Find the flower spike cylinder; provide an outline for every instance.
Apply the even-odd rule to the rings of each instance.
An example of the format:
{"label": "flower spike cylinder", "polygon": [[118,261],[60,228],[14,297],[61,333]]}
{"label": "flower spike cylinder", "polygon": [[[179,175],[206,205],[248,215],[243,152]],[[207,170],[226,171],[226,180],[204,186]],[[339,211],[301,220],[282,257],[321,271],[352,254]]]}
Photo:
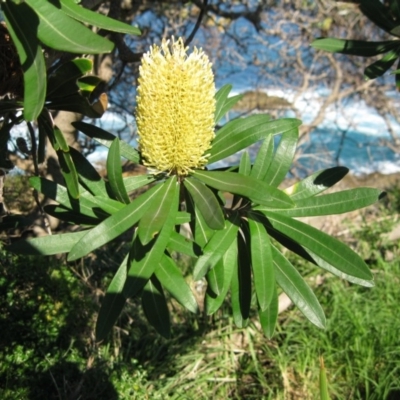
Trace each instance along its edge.
{"label": "flower spike cylinder", "polygon": [[182,38],[175,41],[173,37],[171,41],[163,40],[161,46],[152,46],[149,52],[144,54],[140,68],[136,115],[140,149],[145,165],[157,171],[180,176],[185,176],[195,169],[202,168],[207,162],[207,151],[211,146],[211,142],[214,137],[215,89],[213,74],[210,61],[201,49],[194,48],[193,52],[187,54],[188,48],[185,48]]}

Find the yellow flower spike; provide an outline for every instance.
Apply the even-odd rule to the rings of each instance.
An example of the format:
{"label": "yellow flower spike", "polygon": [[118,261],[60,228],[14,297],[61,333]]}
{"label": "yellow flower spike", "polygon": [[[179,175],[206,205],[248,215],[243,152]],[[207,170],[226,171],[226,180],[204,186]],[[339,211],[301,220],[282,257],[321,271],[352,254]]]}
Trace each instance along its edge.
{"label": "yellow flower spike", "polygon": [[136,116],[139,140],[139,146],[145,165],[158,171],[181,176],[187,175],[195,169],[205,167],[208,156],[206,152],[211,146],[211,142],[214,137],[215,89],[213,74],[210,61],[204,52],[200,49],[194,48],[193,52],[187,54],[188,48],[185,48],[182,38],[175,41],[173,37],[171,43],[168,39],[162,41],[161,47],[154,45],[143,57],[140,68]]}

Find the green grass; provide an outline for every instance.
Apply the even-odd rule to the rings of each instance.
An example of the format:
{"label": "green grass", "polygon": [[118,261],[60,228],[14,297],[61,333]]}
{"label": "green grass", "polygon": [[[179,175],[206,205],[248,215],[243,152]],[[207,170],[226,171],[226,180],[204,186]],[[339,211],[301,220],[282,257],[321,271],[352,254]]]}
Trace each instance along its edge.
{"label": "green grass", "polygon": [[[93,330],[102,291],[119,264],[114,255],[119,253],[118,245],[79,263],[67,265],[62,259],[22,257],[11,255],[0,249],[0,399],[79,399],[83,400],[146,399],[288,399],[319,399],[320,355],[324,360],[328,381],[329,393],[332,399],[394,400],[400,397],[400,318],[398,314],[400,279],[400,250],[397,243],[388,243],[379,235],[391,227],[385,217],[369,219],[360,226],[349,228],[359,251],[367,259],[374,273],[376,286],[369,289],[349,284],[327,274],[322,274],[323,282],[315,291],[327,315],[327,329],[323,331],[308,323],[295,308],[281,314],[275,336],[270,341],[264,337],[255,322],[245,329],[237,329],[233,326],[228,303],[213,318],[191,315],[175,303],[171,303],[173,334],[170,340],[163,339],[147,324],[138,301],[132,300],[107,343],[99,345],[94,342]],[[296,263],[301,271],[311,277],[324,272]],[[190,266],[187,260],[183,260],[186,268]]]}

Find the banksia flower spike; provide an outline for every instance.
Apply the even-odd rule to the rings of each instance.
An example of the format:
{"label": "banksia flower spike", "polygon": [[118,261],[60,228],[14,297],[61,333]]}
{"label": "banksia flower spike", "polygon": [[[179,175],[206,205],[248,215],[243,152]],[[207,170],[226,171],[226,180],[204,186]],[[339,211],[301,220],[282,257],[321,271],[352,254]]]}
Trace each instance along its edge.
{"label": "banksia flower spike", "polygon": [[208,58],[201,49],[194,48],[193,52],[187,54],[188,48],[185,47],[181,37],[177,41],[162,40],[161,47],[154,45],[143,57],[140,69],[136,115],[139,140],[139,147],[145,165],[157,171],[180,176],[185,176],[195,169],[202,168],[207,162],[207,151],[214,136],[215,88],[211,64]]}

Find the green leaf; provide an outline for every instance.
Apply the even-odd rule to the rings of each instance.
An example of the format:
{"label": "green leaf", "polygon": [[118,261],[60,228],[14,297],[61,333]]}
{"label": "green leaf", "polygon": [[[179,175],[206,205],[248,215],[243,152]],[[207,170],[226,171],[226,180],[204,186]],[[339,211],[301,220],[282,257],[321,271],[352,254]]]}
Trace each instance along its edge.
{"label": "green leaf", "polygon": [[274,137],[270,135],[266,137],[262,143],[258,152],[251,171],[250,176],[261,181],[265,178],[273,156],[274,146]]}
{"label": "green leaf", "polygon": [[173,176],[163,183],[161,188],[151,201],[148,211],[144,214],[139,223],[137,233],[140,240],[143,245],[148,244],[161,230],[170,216],[170,211],[176,196],[175,194],[179,186],[175,176]]}
{"label": "green leaf", "polygon": [[384,41],[378,42],[366,41],[350,40],[330,38],[319,38],[312,42],[311,46],[317,49],[332,52],[336,52],[344,54],[368,57],[375,56],[389,51],[399,46],[400,41]]}
{"label": "green leaf", "polygon": [[110,147],[107,158],[107,174],[109,183],[113,193],[116,199],[121,202],[127,204],[131,201],[130,200],[123,182],[122,173],[121,159],[120,154],[120,140],[116,137]]}
{"label": "green leaf", "polygon": [[224,268],[223,273],[224,279],[223,286],[218,296],[214,293],[208,290],[207,290],[205,299],[206,313],[207,315],[211,315],[215,313],[221,306],[226,297],[228,291],[231,286],[232,278],[233,274],[237,272],[237,257],[238,253],[237,240],[233,240],[230,246],[221,259],[218,261],[216,266],[220,263],[222,263]]}
{"label": "green leaf", "polygon": [[167,289],[176,300],[185,308],[194,313],[198,313],[198,306],[195,298],[189,286],[182,275],[181,271],[170,257],[164,255],[161,259],[155,271],[155,274],[163,287]]}
{"label": "green leaf", "polygon": [[[77,92],[70,95],[61,97],[53,97],[46,103],[46,107],[52,110],[60,110],[74,112],[82,114],[90,118],[99,118],[103,115],[105,111],[100,100],[95,102],[92,105],[87,98],[81,95],[82,94]],[[105,98],[108,97],[104,94]]]}
{"label": "green leaf", "polygon": [[74,93],[78,91],[77,79],[88,73],[92,70],[93,65],[92,61],[86,58],[80,58],[66,62],[63,64],[52,73],[48,78],[47,95],[47,99],[66,96],[66,95]]}
{"label": "green leaf", "polygon": [[109,242],[114,239],[133,226],[145,213],[154,195],[161,189],[161,185],[157,185],[135,199],[129,204],[122,209],[106,219],[97,226],[89,231],[71,250],[68,256],[68,260],[71,261],[75,260],[88,254],[92,251]]}
{"label": "green leaf", "polygon": [[309,250],[308,251],[309,254],[318,266],[323,269],[330,272],[334,275],[340,277],[338,278],[344,279],[352,283],[357,284],[361,286],[368,287],[373,287],[375,286],[373,280],[366,280],[360,279],[350,275],[348,275],[339,270],[324,260],[319,257],[314,253]]}
{"label": "green leaf", "polygon": [[216,125],[224,115],[244,96],[238,95],[228,98],[228,96],[232,88],[232,85],[228,84],[221,87],[218,91],[215,96],[216,101],[215,120]]}
{"label": "green leaf", "polygon": [[215,232],[209,241],[205,246],[203,250],[203,254],[199,257],[195,265],[193,273],[194,280],[199,280],[204,277],[209,269],[213,268],[218,261],[219,261],[235,239],[239,228],[239,219],[236,214],[232,214],[232,216],[227,220],[225,229],[216,231]]}
{"label": "green leaf", "polygon": [[43,108],[46,92],[46,67],[42,49],[37,40],[37,29],[39,21],[32,9],[24,3],[16,4],[10,0],[6,2],[2,2],[1,7],[6,20],[8,30],[17,50],[22,68],[24,72],[24,116],[25,120],[30,121],[36,120]]}
{"label": "green leaf", "polygon": [[[94,208],[97,207],[104,211],[108,214],[113,214],[118,211],[124,208],[125,204],[107,197],[99,196],[93,196],[87,199],[88,202],[92,203]],[[82,193],[81,197],[86,197],[87,193],[85,192],[83,193]]]}
{"label": "green leaf", "polygon": [[399,56],[399,48],[391,51],[387,53],[384,57],[377,61],[371,64],[364,70],[364,74],[366,79],[374,79],[381,76],[395,63]]}
{"label": "green leaf", "polygon": [[[175,177],[171,177],[165,184],[169,186],[172,181],[168,195],[174,194],[174,199],[170,204],[169,211],[167,211],[168,217],[156,239],[145,245],[141,244],[138,234],[135,240],[132,248],[127,280],[126,284],[124,288],[124,293],[126,297],[133,297],[139,291],[154,272],[160,261],[170,240],[171,235],[176,222],[176,218],[179,202],[179,186],[176,182]],[[150,213],[152,208],[150,207],[146,210]]]}
{"label": "green leaf", "polygon": [[60,0],[61,5],[61,9],[69,16],[77,20],[106,30],[134,35],[139,35],[141,34],[140,30],[136,27],[132,26],[111,18],[89,10],[77,4],[71,0]]}
{"label": "green leaf", "polygon": [[270,340],[273,336],[278,317],[279,305],[279,301],[277,293],[276,285],[274,284],[273,288],[272,297],[271,301],[267,309],[263,311],[262,310],[258,310],[260,322],[264,333]]}
{"label": "green leaf", "polygon": [[73,211],[62,206],[54,205],[55,204],[44,205],[44,211],[48,214],[62,221],[65,221],[71,224],[75,224],[83,226],[93,226],[98,224],[101,220],[100,218],[96,218],[87,216],[83,214]]}
{"label": "green leaf", "polygon": [[320,193],[333,186],[338,182],[348,173],[349,169],[345,167],[338,166],[317,172],[287,188],[283,191],[290,196],[292,200],[296,201],[311,197]]}
{"label": "green leaf", "polygon": [[190,221],[190,226],[194,240],[199,246],[203,247],[209,241],[210,237],[214,234],[214,230],[213,230],[208,226],[198,208],[195,204],[192,197],[188,193],[188,191],[185,191],[185,201],[187,210],[189,214],[193,217]]}
{"label": "green leaf", "polygon": [[283,215],[290,217],[303,217],[339,214],[357,210],[375,203],[385,195],[380,190],[371,188],[357,188],[303,199],[296,201],[296,205],[295,208],[284,210],[275,210],[261,206],[253,208],[262,212],[268,211],[276,211]]}
{"label": "green leaf", "polygon": [[154,275],[146,284],[142,293],[142,307],[145,315],[150,324],[153,326],[160,335],[168,339],[170,336],[170,325],[169,312],[161,285]]}
{"label": "green leaf", "polygon": [[76,171],[75,166],[72,159],[69,151],[67,152],[60,150],[57,153],[62,175],[63,175],[66,185],[68,189],[68,192],[73,199],[78,199],[80,194],[79,192],[79,188],[78,175]]}
{"label": "green leaf", "polygon": [[231,298],[233,317],[236,327],[242,328],[246,326],[248,322],[250,312],[251,300],[251,267],[250,258],[247,245],[244,241],[242,236],[239,233],[238,238],[238,268],[233,274],[231,284]]}
{"label": "green leaf", "polygon": [[170,251],[175,251],[182,254],[185,254],[191,257],[197,258],[202,252],[200,246],[195,242],[185,237],[178,233],[173,231],[167,246]]}
{"label": "green leaf", "polygon": [[268,116],[264,115],[253,115],[248,117],[240,119],[236,119],[227,123],[224,127],[220,129],[212,143],[208,160],[209,164],[213,163],[231,155],[270,135],[275,135],[280,134],[297,127],[301,124],[301,121],[289,118],[270,121]]}
{"label": "green leaf", "polygon": [[132,176],[124,177],[123,180],[126,190],[128,193],[140,188],[141,188],[155,181],[155,180],[154,176],[146,175],[139,175],[135,176]]}
{"label": "green leaf", "polygon": [[31,177],[29,180],[30,184],[33,188],[67,208],[84,215],[95,218],[104,218],[108,216],[107,213],[103,212],[100,210],[93,210],[93,206],[98,205],[92,201],[91,201],[93,197],[88,192],[84,193],[81,193],[79,200],[71,198],[66,188],[65,187],[47,179],[38,177]]}
{"label": "green leaf", "polygon": [[382,29],[389,33],[396,28],[396,22],[392,18],[389,10],[386,6],[382,4],[380,0],[361,0],[359,5],[360,9],[363,13],[365,15],[373,22]]}
{"label": "green leaf", "polygon": [[[115,136],[108,132],[94,125],[86,123],[79,121],[72,123],[73,126],[83,133],[99,142],[101,144],[109,148],[115,138]],[[131,146],[127,143],[121,140],[120,145],[120,152],[121,156],[125,158],[134,163],[139,163],[140,159],[138,151]]]}
{"label": "green leaf", "polygon": [[271,186],[276,187],[284,180],[291,167],[294,157],[297,146],[298,136],[298,127],[287,131],[282,134],[278,147],[271,161],[268,169],[266,173],[264,178],[267,183]]}
{"label": "green leaf", "polygon": [[339,270],[349,275],[365,280],[372,280],[372,275],[368,267],[362,259],[352,250],[348,246],[328,235],[306,224],[291,218],[276,213],[266,212],[267,217],[273,228],[286,235],[306,248],[310,250]]}
{"label": "green leaf", "polygon": [[107,53],[111,52],[114,46],[112,42],[94,33],[83,25],[68,16],[62,11],[47,0],[24,0],[32,8],[39,18],[37,34],[38,38],[46,45],[57,50],[81,54],[94,54]]}
{"label": "green leaf", "polygon": [[219,190],[228,192],[233,194],[237,194],[248,198],[253,202],[275,208],[288,208],[293,207],[294,204],[290,198],[282,191],[256,179],[233,172],[219,171],[196,171],[192,174],[207,185]]}
{"label": "green leaf", "polygon": [[108,196],[108,184],[104,181],[95,168],[81,152],[71,147],[69,150],[78,175],[79,182],[91,193],[95,196]]}
{"label": "green leaf", "polygon": [[69,252],[74,245],[88,232],[86,231],[80,231],[71,233],[57,234],[29,239],[24,239],[14,242],[6,248],[11,252],[26,255],[54,255]]}
{"label": "green leaf", "polygon": [[223,289],[224,285],[224,265],[221,258],[215,265],[213,268],[208,271],[206,275],[207,285],[207,289],[208,291],[212,291],[215,295],[219,295]]}
{"label": "green leaf", "polygon": [[220,205],[213,192],[206,186],[201,182],[195,179],[189,177],[183,181],[185,187],[189,192],[197,208],[202,215],[204,220],[210,228],[216,230],[223,229],[225,225],[225,219]]}
{"label": "green leaf", "polygon": [[126,302],[126,300],[122,293],[122,290],[125,283],[127,272],[127,262],[128,256],[126,256],[118,269],[111,282],[101,303],[101,308],[100,308],[96,323],[96,340],[100,341],[105,339],[118,319]]}
{"label": "green leaf", "polygon": [[252,264],[254,286],[260,310],[265,311],[269,306],[271,302],[275,285],[274,267],[273,267],[271,247],[269,236],[262,223],[259,222],[252,219],[248,219],[250,234],[251,266]]}
{"label": "green leaf", "polygon": [[250,175],[251,167],[251,163],[249,155],[247,151],[244,151],[242,154],[239,165],[239,170],[238,172],[243,175],[248,176]]}
{"label": "green leaf", "polygon": [[278,284],[291,300],[305,316],[308,320],[320,328],[325,328],[326,322],[325,316],[322,308],[315,295],[298,272],[288,260],[272,245],[271,247],[275,271],[276,280]]}

